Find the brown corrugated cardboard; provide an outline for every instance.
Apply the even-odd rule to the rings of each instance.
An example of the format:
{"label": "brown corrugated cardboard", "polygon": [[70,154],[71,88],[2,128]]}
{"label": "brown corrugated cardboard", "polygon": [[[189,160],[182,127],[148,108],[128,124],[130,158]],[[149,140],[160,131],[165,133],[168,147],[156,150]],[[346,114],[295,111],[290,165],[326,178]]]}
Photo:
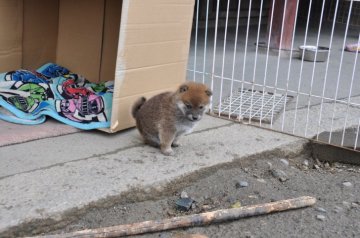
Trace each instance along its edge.
{"label": "brown corrugated cardboard", "polygon": [[0,72],[8,71],[22,66],[22,42],[23,20],[23,0],[2,0],[0,3]]}
{"label": "brown corrugated cardboard", "polygon": [[70,69],[74,72],[81,72],[81,74],[91,81],[97,82],[99,80],[103,30],[104,14],[104,0],[60,0],[59,17],[59,27],[56,62],[61,65]]}
{"label": "brown corrugated cardboard", "polygon": [[[24,7],[23,12],[24,22],[22,47],[23,45],[22,66],[23,68],[34,69],[38,68],[46,62],[55,62],[56,58],[56,49],[58,33],[59,14],[58,16],[59,0],[54,0],[50,1],[46,0],[24,0]],[[17,69],[16,67],[11,69]]]}
{"label": "brown corrugated cardboard", "polygon": [[[114,92],[114,98],[119,98],[131,96],[135,94],[140,94],[148,92],[157,90],[160,88],[171,88],[174,84],[178,85],[181,84],[186,76],[184,70],[180,70],[186,66],[186,62],[180,62],[178,63],[174,63],[141,68],[134,69],[130,69],[126,71],[126,78],[122,84],[118,84],[119,88]],[[169,78],[169,80],[164,80],[165,78]]]}
{"label": "brown corrugated cardboard", "polygon": [[47,62],[54,62],[64,66],[94,82],[115,80],[115,84],[111,123],[111,127],[106,130],[112,132],[134,126],[134,121],[131,117],[130,110],[132,104],[138,97],[143,96],[149,97],[164,91],[174,90],[185,79],[194,4],[194,0],[47,0],[0,0],[0,71],[7,71],[24,67],[34,69]]}
{"label": "brown corrugated cardboard", "polygon": [[119,36],[120,24],[122,4],[122,0],[106,0],[105,11],[104,26],[104,30],[102,46],[101,66],[100,71],[100,77],[99,81],[107,81],[114,80],[117,54],[117,47]]}

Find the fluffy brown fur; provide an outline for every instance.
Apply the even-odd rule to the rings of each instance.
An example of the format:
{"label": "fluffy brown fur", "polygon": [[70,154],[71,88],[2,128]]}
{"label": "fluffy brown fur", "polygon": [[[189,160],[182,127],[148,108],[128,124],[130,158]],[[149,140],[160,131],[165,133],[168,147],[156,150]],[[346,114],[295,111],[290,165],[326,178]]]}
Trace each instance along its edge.
{"label": "fluffy brown fur", "polygon": [[206,85],[197,83],[188,82],[180,86],[176,92],[168,92],[157,95],[147,101],[144,97],[140,98],[133,106],[132,110],[132,114],[136,121],[137,128],[147,144],[160,148],[163,154],[168,155],[172,155],[173,153],[172,147],[178,147],[177,141],[180,136],[187,133],[190,133],[195,125],[202,117],[204,113],[208,108],[210,98],[212,94]]}

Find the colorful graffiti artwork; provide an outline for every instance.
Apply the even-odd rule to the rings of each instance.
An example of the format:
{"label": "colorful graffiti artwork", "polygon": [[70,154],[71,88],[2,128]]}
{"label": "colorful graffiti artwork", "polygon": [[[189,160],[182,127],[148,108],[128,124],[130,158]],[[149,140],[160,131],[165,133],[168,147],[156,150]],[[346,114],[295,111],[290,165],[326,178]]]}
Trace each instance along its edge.
{"label": "colorful graffiti artwork", "polygon": [[[36,71],[18,70],[0,74],[0,106],[5,107],[18,116],[33,118],[39,115],[44,114],[49,115],[65,123],[84,129],[90,129],[102,127],[107,127],[109,124],[108,118],[110,117],[112,100],[113,82],[97,84],[88,82],[85,78],[77,74],[72,73],[67,69],[58,65],[49,63],[43,66]],[[16,110],[29,114],[30,115],[19,114]]]}
{"label": "colorful graffiti artwork", "polygon": [[104,113],[104,102],[101,96],[94,95],[90,95],[88,96],[83,96],[76,99],[57,100],[55,104],[57,112],[61,115],[71,120],[75,121],[84,122],[84,123],[89,122],[93,122],[95,121],[100,122],[107,121],[106,116]]}

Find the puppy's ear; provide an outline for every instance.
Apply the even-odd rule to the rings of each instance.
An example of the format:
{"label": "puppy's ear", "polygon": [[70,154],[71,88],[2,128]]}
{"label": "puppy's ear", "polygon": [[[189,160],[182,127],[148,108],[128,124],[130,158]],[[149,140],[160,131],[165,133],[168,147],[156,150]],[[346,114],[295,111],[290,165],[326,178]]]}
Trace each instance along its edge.
{"label": "puppy's ear", "polygon": [[182,93],[187,91],[189,87],[187,86],[189,85],[183,84],[185,85],[181,85],[179,89],[179,92]]}
{"label": "puppy's ear", "polygon": [[211,90],[207,89],[205,92],[207,96],[210,96],[208,97],[212,96],[212,94]]}

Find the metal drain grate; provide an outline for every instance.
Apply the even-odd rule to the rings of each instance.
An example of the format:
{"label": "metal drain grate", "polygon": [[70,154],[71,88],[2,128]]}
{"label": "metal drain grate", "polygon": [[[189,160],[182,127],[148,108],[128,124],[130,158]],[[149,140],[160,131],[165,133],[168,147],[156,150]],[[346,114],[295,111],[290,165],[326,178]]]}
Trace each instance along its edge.
{"label": "metal drain grate", "polygon": [[254,90],[254,91],[245,89],[241,91],[240,89],[232,94],[232,97],[228,97],[224,100],[219,105],[214,107],[213,111],[217,114],[224,116],[229,116],[233,118],[242,119],[261,121],[261,122],[270,123],[272,117],[274,117],[283,110],[285,104],[289,102],[293,97],[280,94],[276,94]]}

